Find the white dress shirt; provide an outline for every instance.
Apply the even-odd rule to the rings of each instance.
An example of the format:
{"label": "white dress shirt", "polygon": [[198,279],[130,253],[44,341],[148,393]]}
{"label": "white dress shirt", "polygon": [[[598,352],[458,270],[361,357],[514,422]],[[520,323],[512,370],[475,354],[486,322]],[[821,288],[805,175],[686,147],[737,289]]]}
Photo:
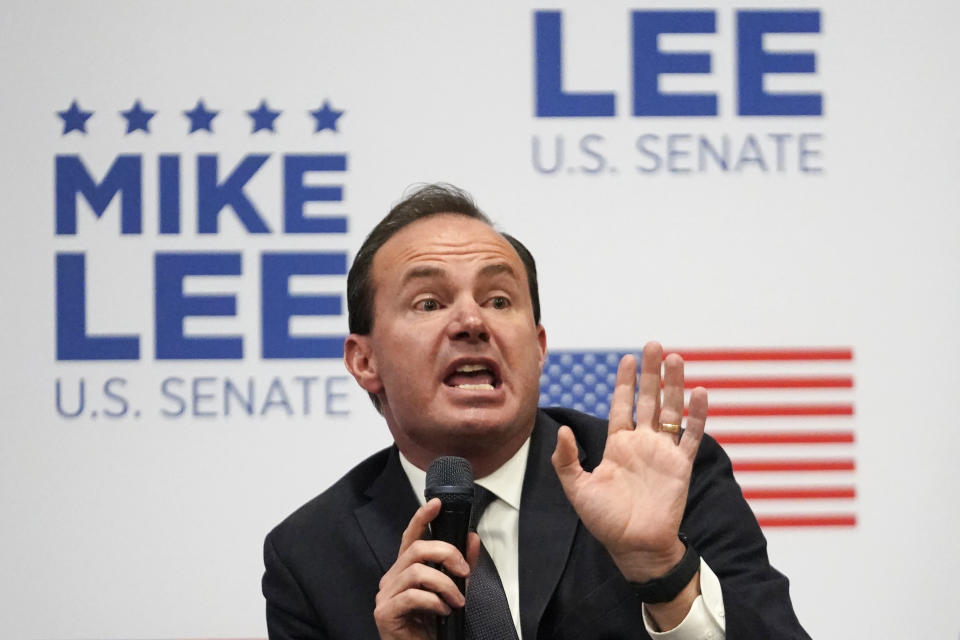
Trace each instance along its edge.
{"label": "white dress shirt", "polygon": [[[477,531],[499,574],[517,633],[521,636],[519,605],[519,514],[523,480],[530,443],[529,437],[521,448],[502,466],[487,476],[477,479],[476,483],[493,492],[498,497],[486,509],[478,524]],[[700,575],[701,595],[697,597],[685,619],[674,629],[663,632],[654,631],[656,627],[643,605],[643,618],[646,629],[652,638],[666,640],[725,640],[724,608],[719,580],[701,558]],[[427,473],[414,466],[401,452],[400,457],[401,464],[421,505],[425,503],[424,492]]]}

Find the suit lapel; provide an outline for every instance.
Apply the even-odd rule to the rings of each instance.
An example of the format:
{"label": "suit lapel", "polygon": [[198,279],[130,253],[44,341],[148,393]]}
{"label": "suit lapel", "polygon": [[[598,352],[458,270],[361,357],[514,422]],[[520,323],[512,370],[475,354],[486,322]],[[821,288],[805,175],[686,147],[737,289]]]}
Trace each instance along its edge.
{"label": "suit lapel", "polygon": [[370,485],[364,494],[371,500],[354,510],[362,532],[385,573],[396,560],[403,532],[419,505],[418,501],[400,464],[398,451],[395,446],[390,449],[388,458],[382,472]]}
{"label": "suit lapel", "polygon": [[531,640],[537,637],[537,629],[546,607],[563,573],[579,520],[576,513],[566,498],[549,458],[555,447],[559,424],[544,412],[539,410],[536,424],[532,435],[522,494],[519,527],[519,565],[521,624],[523,637]]}

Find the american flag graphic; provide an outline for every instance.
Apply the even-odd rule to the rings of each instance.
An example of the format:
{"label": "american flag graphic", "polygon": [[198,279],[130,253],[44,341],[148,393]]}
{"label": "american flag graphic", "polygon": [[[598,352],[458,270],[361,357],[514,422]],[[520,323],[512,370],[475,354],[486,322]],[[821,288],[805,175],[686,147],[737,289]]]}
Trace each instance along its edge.
{"label": "american flag graphic", "polygon": [[[856,512],[853,348],[733,348],[709,349],[665,349],[665,353],[679,353],[685,360],[685,388],[705,387],[709,394],[709,410],[706,430],[722,445],[732,459],[734,473],[762,527],[856,527]],[[541,379],[540,402],[541,406],[563,405],[606,419],[620,358],[627,353],[639,354],[642,349],[626,350],[560,350],[549,352]]]}

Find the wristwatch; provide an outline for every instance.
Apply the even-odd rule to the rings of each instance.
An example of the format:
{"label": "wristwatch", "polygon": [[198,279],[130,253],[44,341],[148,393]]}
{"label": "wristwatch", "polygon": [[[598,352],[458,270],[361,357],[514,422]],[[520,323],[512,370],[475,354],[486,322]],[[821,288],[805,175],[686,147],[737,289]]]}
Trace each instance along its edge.
{"label": "wristwatch", "polygon": [[649,604],[654,604],[673,601],[687,585],[699,569],[700,561],[699,555],[683,533],[679,533],[679,538],[686,548],[685,552],[681,560],[663,576],[640,583],[632,582],[630,584],[638,598],[643,602]]}

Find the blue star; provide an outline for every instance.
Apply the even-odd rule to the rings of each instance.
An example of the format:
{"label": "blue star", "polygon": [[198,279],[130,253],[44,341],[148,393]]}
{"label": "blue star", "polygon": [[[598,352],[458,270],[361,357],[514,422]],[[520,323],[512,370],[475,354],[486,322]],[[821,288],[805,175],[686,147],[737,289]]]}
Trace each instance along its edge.
{"label": "blue star", "polygon": [[156,113],[156,111],[150,111],[143,108],[139,99],[138,99],[130,110],[119,112],[128,121],[126,135],[138,130],[149,133],[149,121]]}
{"label": "blue star", "polygon": [[328,100],[325,100],[321,108],[313,111],[309,112],[316,120],[316,125],[315,134],[327,129],[337,132],[336,124],[338,119],[343,115],[344,111],[332,109]]}
{"label": "blue star", "polygon": [[212,120],[218,115],[219,111],[207,110],[202,99],[199,99],[195,107],[190,111],[183,111],[184,115],[190,119],[190,129],[189,133],[191,134],[199,130],[205,130],[212,133]]}
{"label": "blue star", "polygon": [[94,111],[83,111],[79,106],[75,98],[67,110],[56,112],[64,120],[64,127],[62,135],[65,135],[70,132],[76,130],[86,134],[87,132],[85,128],[86,121],[93,115]]}
{"label": "blue star", "polygon": [[265,99],[263,99],[257,109],[249,110],[246,112],[253,120],[253,128],[251,134],[261,130],[267,130],[271,132],[275,132],[274,126],[274,122],[278,116],[283,112],[279,110],[274,111],[270,110]]}

